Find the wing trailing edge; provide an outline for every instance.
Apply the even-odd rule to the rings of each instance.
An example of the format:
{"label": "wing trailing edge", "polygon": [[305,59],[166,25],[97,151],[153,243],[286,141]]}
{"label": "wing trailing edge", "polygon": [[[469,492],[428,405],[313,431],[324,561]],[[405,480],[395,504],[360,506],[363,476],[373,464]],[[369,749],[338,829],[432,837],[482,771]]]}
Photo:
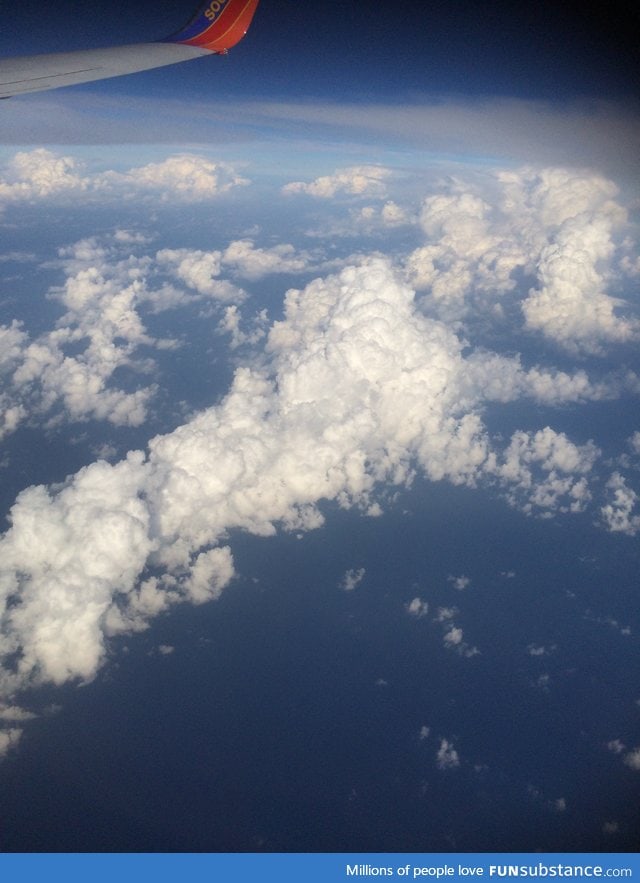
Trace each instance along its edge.
{"label": "wing trailing edge", "polygon": [[173,64],[210,54],[224,54],[244,37],[254,16],[259,0],[209,0],[182,30],[161,41],[71,52],[0,59],[0,99],[16,95],[47,90],[119,76]]}

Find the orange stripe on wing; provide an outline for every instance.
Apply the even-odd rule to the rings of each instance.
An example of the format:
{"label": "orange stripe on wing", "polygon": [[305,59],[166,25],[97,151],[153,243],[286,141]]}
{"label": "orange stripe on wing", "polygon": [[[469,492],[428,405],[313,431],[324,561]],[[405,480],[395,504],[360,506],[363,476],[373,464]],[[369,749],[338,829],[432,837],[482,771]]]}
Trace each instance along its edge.
{"label": "orange stripe on wing", "polygon": [[258,0],[247,0],[240,11],[234,14],[234,5],[231,3],[221,11],[217,19],[208,27],[198,35],[182,42],[212,51],[219,51],[228,49],[237,44],[245,34],[250,24],[258,4]]}

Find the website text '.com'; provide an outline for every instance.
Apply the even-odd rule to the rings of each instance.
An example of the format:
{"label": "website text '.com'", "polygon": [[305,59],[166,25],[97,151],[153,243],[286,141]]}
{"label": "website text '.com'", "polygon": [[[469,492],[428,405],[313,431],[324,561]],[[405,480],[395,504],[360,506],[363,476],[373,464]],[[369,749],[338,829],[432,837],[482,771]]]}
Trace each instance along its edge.
{"label": "website text '.com'", "polygon": [[394,868],[390,866],[383,867],[365,864],[346,865],[346,876],[351,877],[382,877],[395,876],[415,879],[428,877],[438,879],[450,877],[475,877],[484,876],[501,878],[510,877],[529,877],[552,878],[558,877],[593,878],[631,878],[634,872],[629,868],[605,868],[600,865],[545,864],[539,861],[537,864],[521,865],[504,864],[472,867],[464,865],[448,865],[420,867],[408,864]]}

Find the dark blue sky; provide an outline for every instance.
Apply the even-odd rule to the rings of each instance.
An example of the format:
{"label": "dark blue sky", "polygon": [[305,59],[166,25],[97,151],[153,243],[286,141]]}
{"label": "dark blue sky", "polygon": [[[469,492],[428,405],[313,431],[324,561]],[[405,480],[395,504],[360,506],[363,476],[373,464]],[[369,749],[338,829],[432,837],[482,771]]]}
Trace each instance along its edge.
{"label": "dark blue sky", "polygon": [[[632,3],[542,3],[416,2],[405,1],[372,5],[366,2],[339,3],[335,0],[312,4],[283,0],[262,0],[249,35],[223,66],[201,61],[183,67],[178,77],[162,71],[98,87],[141,94],[157,85],[181,95],[186,81],[195,97],[214,95],[223,87],[225,95],[279,98],[307,97],[374,101],[434,94],[493,95],[546,99],[586,97],[637,98],[638,64],[634,35],[638,32],[638,12]],[[179,28],[194,10],[189,2],[164,1],[131,4],[122,0],[81,4],[63,0],[43,14],[41,3],[30,2],[3,13],[0,53],[7,54],[46,52],[158,38]]]}

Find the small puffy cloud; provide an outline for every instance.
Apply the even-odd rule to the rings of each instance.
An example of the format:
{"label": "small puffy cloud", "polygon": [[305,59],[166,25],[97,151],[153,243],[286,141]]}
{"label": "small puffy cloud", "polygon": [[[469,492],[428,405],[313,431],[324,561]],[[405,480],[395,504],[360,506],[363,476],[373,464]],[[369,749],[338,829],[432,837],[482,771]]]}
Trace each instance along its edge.
{"label": "small puffy cloud", "polygon": [[447,578],[448,582],[450,582],[456,590],[462,591],[466,589],[471,583],[471,579],[464,575],[457,576],[449,575]]}
{"label": "small puffy cloud", "polygon": [[567,808],[567,802],[565,798],[561,797],[554,799],[547,799],[545,795],[541,789],[531,784],[527,786],[527,794],[532,800],[544,806],[552,812],[557,813],[565,812]]}
{"label": "small puffy cloud", "polygon": [[11,750],[16,747],[21,738],[23,731],[19,728],[11,728],[7,729],[0,729],[0,758],[4,758],[8,753]]}
{"label": "small puffy cloud", "polygon": [[464,638],[463,630],[452,623],[447,627],[443,637],[444,646],[448,649],[454,650],[460,655],[464,657],[469,658],[479,655],[480,652],[477,647],[468,645]]}
{"label": "small puffy cloud", "polygon": [[0,367],[5,368],[13,366],[18,362],[21,357],[25,344],[28,339],[28,335],[23,331],[20,323],[14,320],[10,326],[0,326]]}
{"label": "small puffy cloud", "polygon": [[14,705],[10,705],[0,704],[0,721],[21,722],[34,719],[36,715],[29,711]]}
{"label": "small puffy cloud", "polygon": [[535,687],[545,692],[549,692],[549,685],[551,682],[551,676],[547,673],[543,673],[545,674],[540,675],[534,683]]}
{"label": "small puffy cloud", "polygon": [[184,593],[187,599],[195,604],[201,604],[219,597],[224,587],[228,585],[234,575],[234,569],[233,558],[229,547],[213,548],[198,555],[192,566],[188,577],[184,583]]}
{"label": "small puffy cloud", "polygon": [[566,811],[567,807],[567,803],[566,798],[562,797],[551,799],[547,799],[544,793],[539,787],[529,784],[527,787],[527,794],[532,800],[544,806],[549,810],[555,813],[562,813]]}
{"label": "small puffy cloud", "polygon": [[310,255],[305,252],[298,252],[291,244],[281,244],[268,248],[257,248],[251,239],[243,239],[231,242],[221,256],[222,263],[230,268],[235,275],[251,280],[256,280],[273,273],[300,273],[308,269],[311,261]]}
{"label": "small puffy cloud", "polygon": [[623,391],[635,392],[637,380],[632,371],[623,377],[616,373],[602,376],[597,380],[592,380],[584,369],[568,372],[538,365],[525,370],[519,356],[505,356],[479,348],[468,355],[467,363],[470,369],[468,377],[472,391],[482,384],[486,401],[508,402],[527,397],[540,404],[556,406],[571,402],[582,403],[590,401],[604,401],[618,398]]}
{"label": "small puffy cloud", "polygon": [[147,193],[156,196],[162,201],[177,200],[187,202],[196,202],[207,201],[220,195],[229,192],[232,188],[249,184],[249,180],[237,174],[231,165],[225,163],[213,161],[197,155],[187,154],[180,154],[169,157],[162,161],[131,169],[125,173],[110,171],[96,177],[95,186],[102,191],[111,192],[118,191]]}
{"label": "small puffy cloud", "polygon": [[427,602],[416,596],[412,601],[405,605],[408,614],[416,618],[421,618],[427,615],[429,611],[429,606]]}
{"label": "small puffy cloud", "polygon": [[[21,361],[29,337],[22,329],[20,323],[14,321],[10,326],[0,326],[0,376],[6,377],[14,371]],[[0,393],[0,440],[14,431],[27,415],[27,410],[22,402],[17,401],[10,391],[6,389]]]}
{"label": "small puffy cloud", "polygon": [[556,649],[555,645],[549,648],[540,645],[530,644],[527,647],[527,652],[529,656],[534,657],[545,657],[553,653]]}
{"label": "small puffy cloud", "polygon": [[359,568],[357,569],[350,569],[346,571],[340,583],[340,588],[346,591],[352,591],[361,583],[365,576],[366,572],[365,568]]}
{"label": "small puffy cloud", "polygon": [[117,227],[113,234],[114,240],[118,243],[136,245],[141,245],[148,244],[152,239],[141,232]]}
{"label": "small puffy cloud", "polygon": [[622,754],[625,750],[625,746],[623,742],[619,739],[608,741],[607,745],[607,749],[612,752],[616,754]]}
{"label": "small puffy cloud", "polygon": [[[523,373],[518,379],[524,392],[529,394],[535,400],[544,404],[557,405],[568,402],[600,401],[610,399],[617,398],[624,386],[617,377],[603,378],[595,382],[591,381],[586,371],[579,369],[570,374],[563,371],[546,369],[539,367],[534,367]],[[630,385],[633,386],[633,378],[629,377]]]}
{"label": "small puffy cloud", "polygon": [[455,748],[453,742],[442,737],[436,756],[436,764],[439,769],[444,770],[454,769],[460,767],[460,760],[458,752]]}
{"label": "small puffy cloud", "polygon": [[634,771],[640,771],[640,746],[631,751],[624,755],[623,760],[624,764]]}
{"label": "small puffy cloud", "polygon": [[352,220],[356,226],[367,229],[372,228],[393,228],[415,223],[415,218],[411,217],[407,210],[393,200],[387,200],[382,207],[370,205],[361,208],[352,212]]}
{"label": "small puffy cloud", "polygon": [[174,277],[201,296],[213,299],[215,301],[241,303],[246,297],[245,292],[225,280],[217,278],[221,273],[221,253],[217,251],[209,251],[182,249],[163,249],[156,253],[156,259],[159,264],[167,267]]}
{"label": "small puffy cloud", "polygon": [[0,440],[5,436],[10,434],[15,431],[18,426],[27,415],[27,410],[23,405],[14,403],[6,394],[0,394]]}
{"label": "small puffy cloud", "polygon": [[556,432],[549,427],[534,433],[519,433],[513,435],[510,448],[517,451],[519,463],[526,462],[539,462],[544,470],[550,472],[556,470],[563,473],[582,472],[588,472],[592,467],[595,460],[599,455],[599,451],[592,442],[581,446],[571,443],[565,434]]}
{"label": "small puffy cloud", "polygon": [[443,639],[445,646],[459,648],[463,643],[463,630],[452,625],[445,634]]}
{"label": "small puffy cloud", "polygon": [[403,225],[411,222],[406,210],[392,200],[388,200],[384,205],[380,211],[380,216],[384,225],[388,227],[394,227]]}
{"label": "small puffy cloud", "polygon": [[439,607],[437,613],[437,615],[435,620],[436,622],[447,623],[451,621],[458,613],[458,609],[454,607]]}
{"label": "small puffy cloud", "polygon": [[240,302],[246,298],[245,293],[225,280],[217,278],[225,271],[242,278],[254,281],[274,273],[300,273],[308,269],[311,264],[311,256],[305,252],[297,252],[291,244],[281,244],[268,248],[260,248],[250,239],[234,240],[222,251],[215,250],[209,251],[182,249],[163,249],[156,254],[157,261],[167,266],[176,278],[201,295],[206,295],[218,300]]}
{"label": "small puffy cloud", "polygon": [[230,343],[231,348],[234,349],[245,344],[253,345],[263,339],[267,333],[268,316],[266,310],[261,310],[248,320],[244,320],[237,306],[233,304],[225,308],[223,316],[218,325],[219,332],[223,334],[229,334],[231,338]]}
{"label": "small puffy cloud", "polygon": [[385,167],[372,165],[360,165],[337,170],[334,174],[320,177],[310,183],[300,182],[293,182],[286,185],[281,189],[284,194],[292,194],[303,193],[318,198],[331,198],[338,194],[345,194],[355,196],[376,196],[381,197],[385,195],[385,182],[391,175],[391,171]]}
{"label": "small puffy cloud", "polygon": [[565,434],[547,427],[534,433],[517,431],[513,434],[509,445],[495,465],[495,473],[501,482],[507,482],[506,497],[510,504],[519,508],[527,514],[536,513],[543,515],[552,511],[569,512],[582,512],[591,498],[586,479],[600,453],[592,441],[579,446],[570,441]]}
{"label": "small puffy cloud", "polygon": [[430,729],[427,725],[423,725],[420,730],[419,735],[419,739],[422,741],[426,740],[429,737],[430,733]]}
{"label": "small puffy cloud", "polygon": [[449,650],[453,650],[463,657],[470,658],[480,654],[480,652],[477,647],[469,645],[464,639],[464,634],[462,629],[456,624],[455,619],[460,611],[455,607],[439,607],[434,621],[441,624],[443,628],[443,643],[445,648]]}
{"label": "small puffy cloud", "polygon": [[623,625],[615,618],[611,616],[594,616],[588,610],[585,615],[585,619],[591,622],[613,629],[622,636],[627,637],[631,636],[632,632],[631,628],[627,625]]}
{"label": "small puffy cloud", "polygon": [[80,193],[87,189],[88,183],[81,166],[70,156],[58,156],[42,147],[28,152],[18,152],[10,161],[0,182],[0,207],[7,202],[29,202],[42,199],[63,193]]}
{"label": "small puffy cloud", "polygon": [[601,508],[601,518],[609,531],[623,533],[633,537],[640,531],[640,512],[635,514],[639,498],[637,493],[627,485],[624,477],[619,472],[614,472],[608,481],[606,486],[610,501]]}

